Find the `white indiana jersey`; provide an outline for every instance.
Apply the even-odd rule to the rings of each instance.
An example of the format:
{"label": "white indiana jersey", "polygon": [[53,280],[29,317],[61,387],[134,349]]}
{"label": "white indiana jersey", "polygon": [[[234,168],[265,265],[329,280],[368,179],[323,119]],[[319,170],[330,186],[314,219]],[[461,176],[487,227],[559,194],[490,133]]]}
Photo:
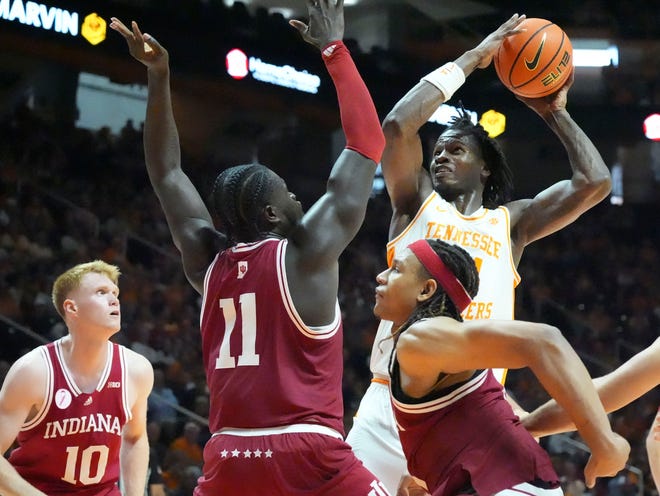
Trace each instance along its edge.
{"label": "white indiana jersey", "polygon": [[[480,277],[478,294],[462,314],[464,320],[485,319],[514,319],[515,288],[521,280],[513,260],[510,236],[510,222],[508,208],[501,206],[493,210],[482,207],[469,216],[462,215],[453,205],[442,199],[438,193],[433,191],[421,206],[415,217],[404,230],[387,244],[387,259],[390,266],[395,254],[399,253],[411,243],[419,239],[435,238],[462,247],[474,258]],[[370,366],[373,376],[388,379],[388,363],[392,346],[391,332],[392,322],[383,320],[379,326],[372,349]],[[494,370],[495,377],[503,384],[505,374],[505,370]]]}

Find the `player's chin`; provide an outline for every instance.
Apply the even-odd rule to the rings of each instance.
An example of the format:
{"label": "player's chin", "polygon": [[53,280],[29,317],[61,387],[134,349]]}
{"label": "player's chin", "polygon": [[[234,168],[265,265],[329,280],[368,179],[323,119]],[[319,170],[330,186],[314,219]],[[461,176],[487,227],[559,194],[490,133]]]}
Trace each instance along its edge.
{"label": "player's chin", "polygon": [[376,300],[373,308],[373,312],[374,316],[380,319],[390,320],[388,318],[388,314],[381,301],[381,297],[376,297]]}
{"label": "player's chin", "polygon": [[378,300],[376,297],[376,301],[373,307],[373,312],[374,316],[380,319],[381,317],[382,319],[381,312],[379,306]]}

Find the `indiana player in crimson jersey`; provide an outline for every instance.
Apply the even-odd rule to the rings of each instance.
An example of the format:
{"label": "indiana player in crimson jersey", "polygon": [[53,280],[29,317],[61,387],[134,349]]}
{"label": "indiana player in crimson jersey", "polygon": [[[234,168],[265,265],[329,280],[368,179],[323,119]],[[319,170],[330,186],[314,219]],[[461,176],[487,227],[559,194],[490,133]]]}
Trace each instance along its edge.
{"label": "indiana player in crimson jersey", "polygon": [[5,496],[62,495],[99,496],[120,494],[118,483],[121,476],[124,495],[140,496],[144,493],[148,463],[148,444],[146,432],[147,399],[153,384],[153,370],[146,358],[108,340],[120,329],[120,308],[118,283],[119,269],[100,260],[78,265],[61,274],[54,283],[52,297],[56,308],[65,321],[69,332],[61,339],[30,351],[13,364],[0,391],[0,447],[3,453],[16,441],[18,446],[10,453],[9,460],[0,457],[0,492]]}
{"label": "indiana player in crimson jersey", "polygon": [[474,260],[459,246],[434,239],[421,239],[410,244],[395,257],[390,268],[378,275],[374,314],[394,322],[390,363],[391,399],[408,470],[418,485],[433,496],[482,495],[518,495],[555,496],[563,494],[550,458],[521,424],[503,394],[503,388],[490,369],[504,367],[529,367],[544,387],[566,410],[576,422],[580,434],[590,448],[591,456],[584,470],[586,485],[593,487],[597,477],[612,476],[624,467],[630,450],[628,443],[613,431],[587,370],[559,330],[543,324],[511,320],[462,320],[461,315],[478,291],[479,279]]}
{"label": "indiana player in crimson jersey", "polygon": [[337,304],[339,256],[357,232],[363,221],[375,171],[385,142],[373,102],[342,40],[344,28],[342,0],[307,0],[310,22],[290,21],[306,41],[317,47],[335,84],[347,145],[332,168],[326,192],[306,214],[282,178],[260,163],[227,168],[215,179],[212,200],[223,230],[218,232],[200,195],[180,166],[179,143],[170,99],[168,54],[160,44],[133,24],[130,30],[115,18],[110,26],[126,38],[131,54],[148,67],[149,92],[145,128],[145,158],[150,179],[164,211],[189,282],[203,297],[201,324],[203,353],[210,396],[209,426],[213,434],[204,451],[204,469],[193,494],[257,496],[336,495],[380,496],[387,494],[376,478],[359,462],[343,439],[342,368],[343,359],[341,315]]}

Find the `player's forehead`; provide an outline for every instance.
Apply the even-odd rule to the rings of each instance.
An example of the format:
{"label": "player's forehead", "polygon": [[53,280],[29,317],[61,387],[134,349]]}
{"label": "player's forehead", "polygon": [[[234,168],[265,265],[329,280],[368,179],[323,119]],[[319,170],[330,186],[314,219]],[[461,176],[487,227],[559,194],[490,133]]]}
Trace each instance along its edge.
{"label": "player's forehead", "polygon": [[82,276],[80,283],[80,289],[84,291],[94,291],[100,289],[107,289],[111,291],[117,291],[118,287],[107,275],[97,272],[88,272]]}
{"label": "player's forehead", "polygon": [[437,148],[443,148],[451,144],[460,144],[472,148],[478,147],[477,140],[470,134],[466,133],[466,130],[452,129],[451,128],[446,130],[439,136],[435,146]]}

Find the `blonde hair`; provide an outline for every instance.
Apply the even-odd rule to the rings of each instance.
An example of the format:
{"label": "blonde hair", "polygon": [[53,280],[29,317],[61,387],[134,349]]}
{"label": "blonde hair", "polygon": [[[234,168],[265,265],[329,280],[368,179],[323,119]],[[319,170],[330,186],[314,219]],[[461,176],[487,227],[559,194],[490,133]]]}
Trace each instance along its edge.
{"label": "blonde hair", "polygon": [[120,271],[118,267],[107,263],[101,260],[95,260],[95,261],[79,264],[69,269],[57,277],[53,285],[52,294],[52,301],[59,315],[64,319],[64,312],[63,303],[71,292],[79,287],[84,276],[89,273],[97,273],[107,276],[116,285],[120,275]]}

